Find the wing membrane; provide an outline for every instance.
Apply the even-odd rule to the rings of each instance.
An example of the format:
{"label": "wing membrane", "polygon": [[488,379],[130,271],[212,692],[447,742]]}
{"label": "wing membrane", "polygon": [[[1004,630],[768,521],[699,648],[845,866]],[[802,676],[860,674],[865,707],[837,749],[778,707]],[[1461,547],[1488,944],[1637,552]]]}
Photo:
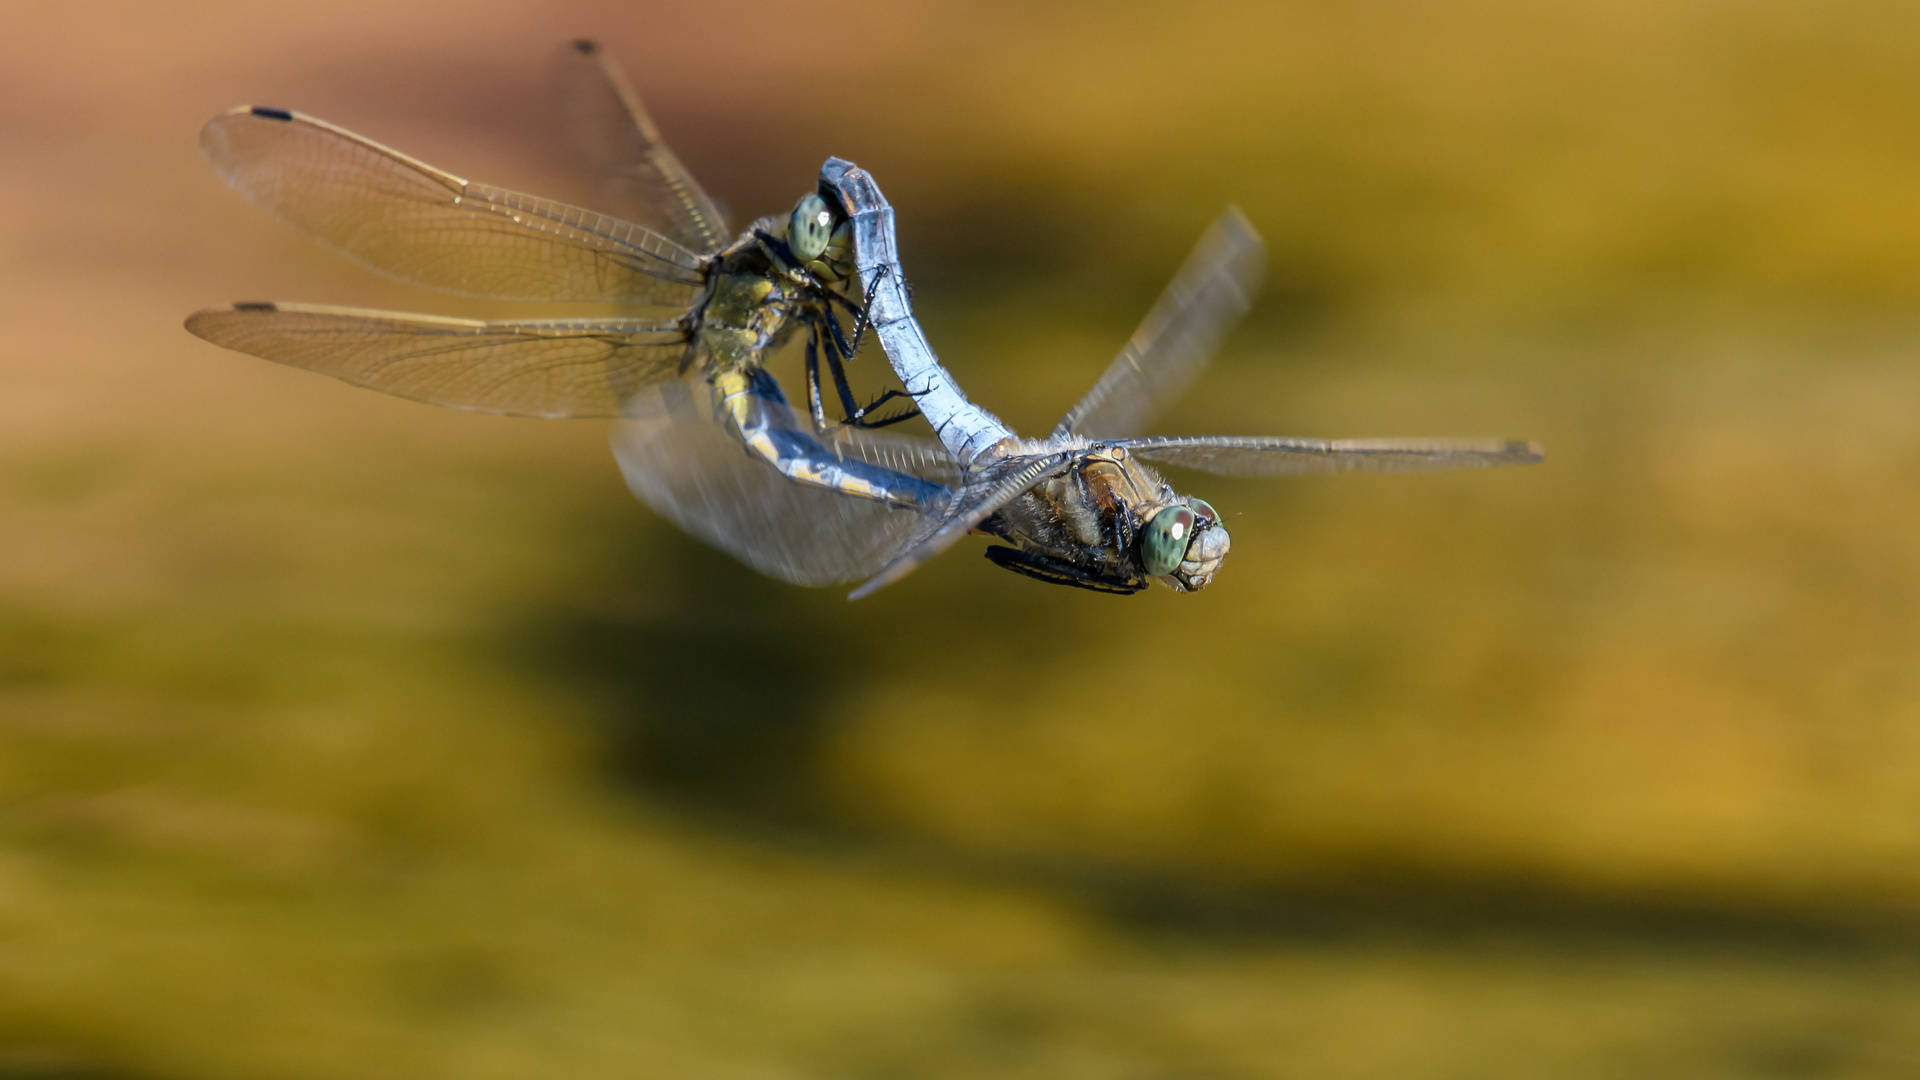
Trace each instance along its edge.
{"label": "wing membrane", "polygon": [[709,254],[719,251],[732,240],[723,215],[662,139],[641,102],[614,61],[594,41],[582,40],[570,43],[562,55],[565,107],[572,140],[599,182],[609,210],[658,227],[662,233],[695,252]]}
{"label": "wing membrane", "polygon": [[942,444],[929,439],[844,426],[826,442],[831,448],[849,457],[949,487],[958,486],[962,480],[961,470]]}
{"label": "wing membrane", "polygon": [[1413,472],[1534,463],[1544,459],[1539,445],[1519,440],[1487,439],[1364,439],[1330,440],[1249,436],[1199,436],[1195,437],[1158,437],[1124,440],[1120,443],[1147,460],[1229,476],[1263,476],[1344,472]]}
{"label": "wing membrane", "polygon": [[904,577],[919,565],[943,551],[982,523],[995,512],[1046,478],[1064,471],[1075,456],[1071,451],[1017,460],[1009,469],[963,492],[935,531],[921,539],[909,550],[888,564],[883,571],[861,585],[849,595],[849,600],[858,600]]}
{"label": "wing membrane", "polygon": [[1119,438],[1137,434],[1166,406],[1181,396],[1209,361],[1230,329],[1247,312],[1264,272],[1264,245],[1250,223],[1238,209],[1230,208],[1212,224],[1130,340],[1093,388],[1062,419],[1052,435],[1082,434],[1096,438]]}
{"label": "wing membrane", "polygon": [[[750,455],[716,418],[708,385],[697,377],[671,381],[637,395],[613,432],[613,449],[630,489],[653,509],[691,535],[731,555],[757,571],[802,586],[821,586],[864,578],[885,565],[945,510],[944,500],[928,508],[932,516],[793,482]],[[846,444],[849,455],[898,469],[903,459],[875,460],[865,455],[881,440],[860,439]],[[792,430],[800,430],[789,413],[784,419]]]}
{"label": "wing membrane", "polygon": [[556,202],[467,181],[323,121],[284,110],[239,107],[212,119],[201,132],[201,153],[224,180],[268,213],[371,269],[403,281],[445,291],[492,298],[686,305],[705,278],[704,258],[644,227]]}
{"label": "wing membrane", "polygon": [[195,313],[186,322],[187,330],[213,343],[268,360],[308,369],[404,398],[457,409],[535,417],[612,417],[639,389],[672,377],[679,371],[690,347],[679,325],[631,319],[484,321],[314,305],[247,304]]}

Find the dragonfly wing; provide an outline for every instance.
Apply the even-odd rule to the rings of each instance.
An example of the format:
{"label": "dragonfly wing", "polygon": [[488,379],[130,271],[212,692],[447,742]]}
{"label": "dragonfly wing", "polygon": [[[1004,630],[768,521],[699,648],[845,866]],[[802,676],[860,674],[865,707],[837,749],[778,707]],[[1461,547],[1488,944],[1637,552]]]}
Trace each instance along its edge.
{"label": "dragonfly wing", "polygon": [[1121,438],[1139,433],[1161,409],[1178,398],[1205,367],[1234,323],[1247,312],[1264,273],[1264,245],[1250,223],[1238,209],[1230,208],[1212,224],[1131,339],[1093,388],[1064,416],[1052,435],[1080,434],[1095,438]]}
{"label": "dragonfly wing", "polygon": [[677,375],[688,355],[688,339],[679,324],[630,319],[486,321],[302,304],[243,304],[228,308],[204,310],[188,317],[186,329],[212,343],[272,361],[304,368],[404,398],[457,409],[535,417],[612,417],[639,389]]}
{"label": "dragonfly wing", "polygon": [[664,234],[693,251],[708,255],[724,248],[732,238],[722,213],[664,142],[639,99],[612,58],[594,41],[581,40],[570,43],[563,53],[564,103],[571,139],[595,175],[610,210],[659,227]]}
{"label": "dragonfly wing", "polygon": [[858,600],[898,580],[972,531],[998,510],[1042,481],[1065,471],[1074,459],[1072,451],[1012,459],[1006,467],[997,469],[960,493],[936,528],[916,540],[911,548],[888,564],[882,572],[869,579],[849,595],[849,600]]}
{"label": "dragonfly wing", "polygon": [[827,441],[829,445],[849,457],[946,486],[958,487],[963,479],[962,471],[942,444],[929,439],[844,426]]}
{"label": "dragonfly wing", "polygon": [[[946,509],[944,498],[920,513],[792,482],[749,453],[716,416],[710,388],[703,378],[689,377],[662,384],[630,400],[624,418],[613,427],[613,448],[630,489],[657,512],[703,542],[728,553],[761,573],[802,586],[823,586],[867,577],[892,559]],[[898,468],[906,462],[897,460],[873,462]],[[802,430],[788,413],[789,429]]]}
{"label": "dragonfly wing", "polygon": [[706,277],[705,258],[639,225],[545,199],[470,182],[323,121],[285,110],[239,107],[212,119],[201,132],[202,155],[226,182],[273,216],[375,271],[406,282],[454,293],[508,299],[688,305]]}
{"label": "dragonfly wing", "polygon": [[1358,439],[1336,440],[1248,436],[1201,436],[1193,437],[1155,437],[1124,440],[1120,443],[1142,458],[1161,463],[1232,476],[1263,476],[1344,472],[1410,472],[1534,463],[1544,459],[1541,447],[1527,441],[1496,439]]}

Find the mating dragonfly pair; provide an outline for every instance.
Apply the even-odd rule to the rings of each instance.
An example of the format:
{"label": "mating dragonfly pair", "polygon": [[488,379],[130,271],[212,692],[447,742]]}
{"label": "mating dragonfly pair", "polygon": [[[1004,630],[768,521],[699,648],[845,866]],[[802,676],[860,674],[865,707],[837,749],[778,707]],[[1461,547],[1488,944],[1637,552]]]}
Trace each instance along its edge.
{"label": "mating dragonfly pair", "polygon": [[[1186,592],[1208,585],[1229,548],[1228,533],[1210,504],[1174,492],[1149,461],[1232,475],[1436,469],[1539,461],[1537,446],[1504,440],[1316,440],[1262,437],[1140,437],[1137,432],[1197,376],[1260,282],[1264,249],[1247,220],[1231,210],[1211,228],[1108,371],[1045,440],[1023,440],[960,392],[913,319],[896,251],[891,210],[868,174],[834,157],[788,216],[763,218],[735,239],[715,206],[667,147],[618,69],[590,42],[568,50],[569,121],[617,217],[468,181],[332,125],[288,110],[240,107],[213,119],[201,133],[202,153],[226,182],[273,215],[381,274],[443,291],[492,298],[673,307],[673,316],[488,321],[304,304],[246,303],[194,313],[186,328],[216,344],[430,404],[528,417],[614,417],[614,451],[631,489],[666,518],[760,571],[802,585],[868,579],[854,599],[895,580],[972,531],[1007,541],[986,551],[996,564],[1044,581],[1125,594],[1159,581]],[[866,332],[878,337],[903,385],[864,405],[853,395],[846,370]],[[797,334],[804,336],[807,418],[798,417],[765,363]],[[877,430],[923,414],[940,442]],[[822,360],[842,415],[827,417]]]}

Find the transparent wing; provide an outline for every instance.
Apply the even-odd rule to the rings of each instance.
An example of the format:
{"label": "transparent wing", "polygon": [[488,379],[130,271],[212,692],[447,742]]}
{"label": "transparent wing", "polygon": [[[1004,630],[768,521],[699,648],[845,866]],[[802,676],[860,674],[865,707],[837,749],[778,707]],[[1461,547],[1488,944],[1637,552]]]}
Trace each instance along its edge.
{"label": "transparent wing", "polygon": [[484,321],[314,305],[246,304],[198,312],[188,318],[186,329],[214,344],[413,400],[457,409],[535,417],[612,417],[641,388],[675,376],[688,356],[687,336],[677,324],[628,319]]}
{"label": "transparent wing", "polygon": [[403,281],[445,291],[492,298],[687,305],[705,276],[705,258],[643,227],[572,206],[467,181],[317,119],[284,110],[240,107],[212,119],[201,132],[201,153],[224,180],[268,213],[371,269]]}
{"label": "transparent wing", "polygon": [[915,540],[913,547],[890,562],[882,572],[865,582],[849,595],[849,600],[858,600],[898,580],[972,531],[995,512],[1043,480],[1064,471],[1073,459],[1072,451],[1014,459],[1008,465],[961,492],[935,530]]}
{"label": "transparent wing", "polygon": [[1250,436],[1142,437],[1119,441],[1142,458],[1161,463],[1232,476],[1263,476],[1361,471],[1370,472],[1410,472],[1534,463],[1544,459],[1540,446],[1524,441],[1496,439],[1366,439],[1330,440]]}
{"label": "transparent wing", "polygon": [[843,427],[826,440],[826,444],[849,457],[950,487],[960,486],[963,478],[961,470],[943,445],[930,439],[848,427]]}
{"label": "transparent wing", "polygon": [[[927,514],[794,483],[749,454],[716,418],[707,383],[695,377],[671,381],[637,396],[613,431],[613,450],[631,490],[657,512],[700,540],[729,554],[761,573],[803,586],[822,586],[863,578],[883,566],[945,514],[945,500],[929,507]],[[897,468],[910,462],[879,449],[880,461],[866,455],[873,445],[865,439],[834,443],[851,456]]]}
{"label": "transparent wing", "polygon": [[615,62],[593,41],[581,40],[570,43],[563,53],[562,68],[565,113],[572,140],[600,184],[607,209],[660,228],[662,233],[693,251],[709,255],[724,248],[732,238],[723,215],[666,144]]}
{"label": "transparent wing", "polygon": [[1231,207],[1212,224],[1131,339],[1093,388],[1064,416],[1052,435],[1081,434],[1096,438],[1119,438],[1137,434],[1166,406],[1181,396],[1209,361],[1230,329],[1248,310],[1264,272],[1264,245],[1241,211]]}

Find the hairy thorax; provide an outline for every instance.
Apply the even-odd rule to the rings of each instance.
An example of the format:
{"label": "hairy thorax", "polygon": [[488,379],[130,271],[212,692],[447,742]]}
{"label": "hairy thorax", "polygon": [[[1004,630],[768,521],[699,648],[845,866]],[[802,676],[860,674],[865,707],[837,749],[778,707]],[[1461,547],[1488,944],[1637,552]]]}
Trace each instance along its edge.
{"label": "hairy thorax", "polygon": [[1134,538],[1144,515],[1175,497],[1160,476],[1121,448],[1104,448],[1095,446],[1066,473],[1036,486],[1000,512],[998,533],[1029,550],[1064,559],[1107,575],[1131,578],[1140,576],[1132,552]]}
{"label": "hairy thorax", "polygon": [[701,336],[703,344],[720,367],[729,368],[757,361],[769,350],[781,343],[793,329],[796,300],[791,289],[766,274],[722,268],[711,279],[710,294],[701,313]]}

